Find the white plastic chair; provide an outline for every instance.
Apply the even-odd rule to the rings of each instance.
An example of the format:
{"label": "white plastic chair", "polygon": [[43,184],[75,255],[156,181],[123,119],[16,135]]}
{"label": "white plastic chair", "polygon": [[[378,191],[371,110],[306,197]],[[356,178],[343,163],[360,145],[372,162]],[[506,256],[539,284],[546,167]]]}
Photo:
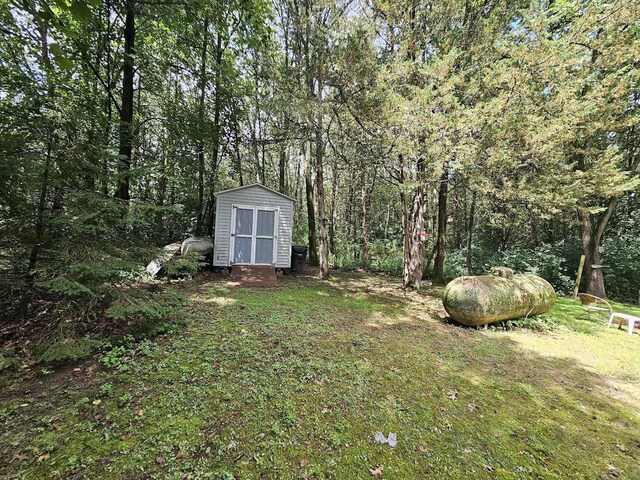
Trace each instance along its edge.
{"label": "white plastic chair", "polygon": [[[582,304],[586,309],[600,311],[605,311],[609,313],[608,327],[611,326],[615,319],[619,319],[619,327],[620,329],[625,320],[628,324],[628,334],[633,336],[633,330],[636,323],[640,323],[640,317],[635,316],[614,311],[612,306],[605,300],[599,297],[590,294],[580,293],[578,295]],[[600,305],[605,305],[605,307]]]}

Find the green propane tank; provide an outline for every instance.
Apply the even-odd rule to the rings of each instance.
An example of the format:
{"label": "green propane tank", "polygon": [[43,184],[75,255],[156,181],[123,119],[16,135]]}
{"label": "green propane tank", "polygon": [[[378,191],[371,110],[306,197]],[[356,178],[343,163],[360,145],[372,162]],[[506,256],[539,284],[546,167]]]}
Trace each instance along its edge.
{"label": "green propane tank", "polygon": [[533,274],[524,274],[514,275],[510,269],[503,267],[492,268],[492,275],[478,276],[465,276],[457,278],[447,284],[443,296],[443,302],[445,310],[453,320],[468,326],[478,326],[521,317],[538,315],[549,311],[555,304],[556,296],[554,289],[545,279]]}

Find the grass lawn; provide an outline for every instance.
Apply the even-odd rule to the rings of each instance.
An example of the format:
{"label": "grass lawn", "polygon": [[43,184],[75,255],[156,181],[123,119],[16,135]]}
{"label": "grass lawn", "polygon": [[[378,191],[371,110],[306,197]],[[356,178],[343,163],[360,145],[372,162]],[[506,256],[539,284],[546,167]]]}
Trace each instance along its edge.
{"label": "grass lawn", "polygon": [[[561,326],[548,332],[464,329],[446,322],[437,289],[416,294],[399,290],[395,279],[361,274],[335,274],[328,283],[310,278],[282,278],[276,290],[229,288],[221,278],[205,274],[182,288],[187,299],[191,323],[179,333],[110,357],[113,368],[107,369],[90,362],[40,374],[36,379],[15,383],[0,393],[0,476],[25,479],[116,478],[243,478],[552,479],[640,478],[640,334],[629,337],[624,330],[606,329],[605,318],[588,314],[575,302],[561,299],[551,314]],[[396,448],[374,442],[375,431],[397,433]]]}

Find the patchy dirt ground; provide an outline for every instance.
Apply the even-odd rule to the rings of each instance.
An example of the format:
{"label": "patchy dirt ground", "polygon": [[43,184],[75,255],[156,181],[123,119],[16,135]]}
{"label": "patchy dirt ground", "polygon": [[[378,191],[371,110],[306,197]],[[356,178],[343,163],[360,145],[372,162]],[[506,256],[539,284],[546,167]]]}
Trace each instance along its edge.
{"label": "patchy dirt ground", "polygon": [[[640,425],[638,389],[640,378],[640,334],[631,338],[591,317],[583,317],[581,308],[563,299],[552,313],[560,326],[551,332],[472,330],[446,323],[437,289],[416,293],[400,290],[395,279],[364,274],[334,274],[328,283],[309,277],[283,277],[275,289],[230,288],[223,278],[207,274],[179,287],[188,298],[190,324],[178,333],[106,353],[100,362],[90,361],[6,382],[0,397],[0,474],[8,478],[312,478],[549,479],[640,478]],[[395,448],[374,441],[375,432],[397,433],[398,443]]]}

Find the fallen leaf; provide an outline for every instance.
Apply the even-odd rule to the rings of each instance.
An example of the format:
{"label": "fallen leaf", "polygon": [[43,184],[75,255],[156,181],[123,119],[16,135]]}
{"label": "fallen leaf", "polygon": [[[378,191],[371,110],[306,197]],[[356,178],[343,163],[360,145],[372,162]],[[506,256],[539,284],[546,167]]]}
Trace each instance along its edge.
{"label": "fallen leaf", "polygon": [[454,390],[449,390],[446,395],[449,398],[454,401],[456,401],[458,397],[458,393],[456,389],[452,389]]}
{"label": "fallen leaf", "polygon": [[620,474],[618,469],[614,466],[612,465],[608,465],[607,470],[607,472],[611,477],[618,478]]}
{"label": "fallen leaf", "polygon": [[155,463],[160,465],[164,463],[165,461],[165,459],[161,456],[157,456],[155,459]]}
{"label": "fallen leaf", "polygon": [[44,454],[40,456],[37,459],[38,462],[42,462],[48,460],[50,458],[50,454]]}
{"label": "fallen leaf", "polygon": [[25,454],[21,453],[17,453],[12,456],[11,464],[14,460],[18,460],[20,462],[24,461],[28,459],[28,456]]}
{"label": "fallen leaf", "polygon": [[97,399],[92,402],[93,405],[97,405],[101,404],[101,399]]}
{"label": "fallen leaf", "polygon": [[420,444],[418,448],[419,452],[423,453],[427,453],[428,451],[428,449],[422,444]]}
{"label": "fallen leaf", "polygon": [[478,409],[477,405],[476,405],[472,403],[467,403],[467,407],[471,413],[472,412],[477,411]]}
{"label": "fallen leaf", "polygon": [[383,469],[381,466],[377,466],[377,467],[369,469],[369,471],[373,477],[379,477],[383,475]]}
{"label": "fallen leaf", "polygon": [[329,409],[326,407],[325,406],[322,410],[322,413],[325,414],[329,412]]}

